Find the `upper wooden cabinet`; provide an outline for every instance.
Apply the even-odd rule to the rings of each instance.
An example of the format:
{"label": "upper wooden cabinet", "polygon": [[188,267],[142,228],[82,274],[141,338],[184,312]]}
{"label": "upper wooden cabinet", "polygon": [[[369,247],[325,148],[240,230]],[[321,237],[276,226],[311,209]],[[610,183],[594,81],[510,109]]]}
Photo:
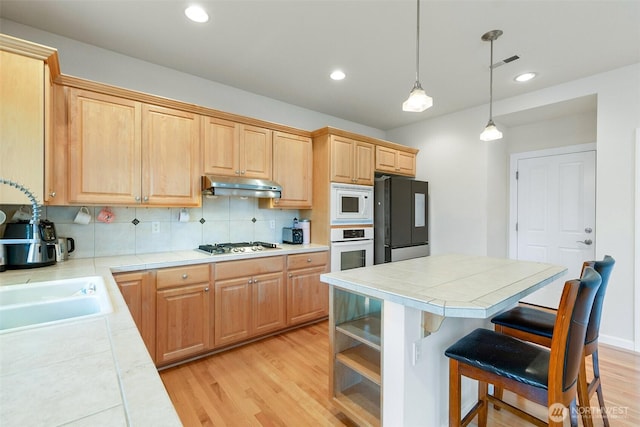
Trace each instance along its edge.
{"label": "upper wooden cabinet", "polygon": [[[40,204],[45,200],[44,181],[44,173],[45,139],[49,137],[48,121],[50,104],[50,72],[58,73],[57,64],[57,54],[55,49],[27,42],[0,34],[0,118],[0,178],[17,182],[29,189]],[[15,188],[0,184],[0,204],[27,204],[28,200],[25,194]],[[49,62],[53,63],[55,70],[50,70]]]}
{"label": "upper wooden cabinet", "polygon": [[368,185],[373,185],[374,175],[374,145],[364,142],[339,136],[331,136],[331,181],[353,184]]}
{"label": "upper wooden cabinet", "polygon": [[211,117],[206,117],[204,127],[203,158],[203,173],[208,174],[231,176],[240,176],[252,178],[272,179],[272,131],[261,127],[248,125]]}
{"label": "upper wooden cabinet", "polygon": [[72,203],[133,205],[139,203],[160,206],[196,206],[200,204],[199,167],[200,117],[195,114],[158,106],[150,105],[128,99],[80,89],[71,88],[69,92],[69,140],[68,201]]}
{"label": "upper wooden cabinet", "polygon": [[267,208],[278,208],[307,209],[312,207],[312,194],[313,162],[312,143],[310,138],[282,132],[274,132],[273,143],[273,180],[282,186],[282,195],[280,199],[260,199],[260,207]]}
{"label": "upper wooden cabinet", "polygon": [[376,146],[375,165],[376,172],[381,172],[415,177],[416,171],[416,155],[413,153],[378,145]]}

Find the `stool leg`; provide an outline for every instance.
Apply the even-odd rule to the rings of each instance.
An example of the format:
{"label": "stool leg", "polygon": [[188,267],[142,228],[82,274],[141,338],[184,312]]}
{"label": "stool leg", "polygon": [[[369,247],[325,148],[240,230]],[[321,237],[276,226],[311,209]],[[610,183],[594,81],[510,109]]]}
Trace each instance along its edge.
{"label": "stool leg", "polygon": [[604,425],[605,427],[609,427],[609,421],[607,415],[605,403],[603,395],[601,383],[600,378],[599,367],[598,350],[596,349],[592,354],[592,360],[594,376],[594,381],[597,381],[597,385],[596,392],[598,396],[598,400]]}
{"label": "stool leg", "polygon": [[[500,400],[504,399],[503,398],[503,388],[496,385],[494,385],[493,390],[493,396]],[[496,332],[503,333],[503,329],[501,325],[496,324],[494,329]],[[500,411],[501,407],[497,405],[494,404],[494,408],[496,411]]]}
{"label": "stool leg", "polygon": [[479,407],[478,416],[478,427],[487,427],[488,407],[488,402],[487,398],[488,390],[488,383],[480,381],[478,383],[478,400],[481,406]]}
{"label": "stool leg", "polygon": [[458,361],[450,358],[449,369],[449,427],[460,427],[461,423],[461,377],[459,371],[459,366]]}
{"label": "stool leg", "polygon": [[588,384],[586,373],[586,367],[585,358],[583,357],[580,367],[578,375],[578,384],[577,391],[579,404],[581,415],[582,420],[585,427],[593,427],[593,422],[590,403],[590,398],[588,390],[589,382]]}

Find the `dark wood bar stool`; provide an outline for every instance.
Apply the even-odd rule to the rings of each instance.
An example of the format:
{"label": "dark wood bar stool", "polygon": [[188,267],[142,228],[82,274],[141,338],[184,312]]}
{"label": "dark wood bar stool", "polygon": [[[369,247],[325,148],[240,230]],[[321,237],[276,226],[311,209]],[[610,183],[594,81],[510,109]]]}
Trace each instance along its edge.
{"label": "dark wood bar stool", "polygon": [[[605,427],[609,426],[600,378],[598,356],[598,339],[602,308],[609,278],[616,260],[606,254],[602,261],[589,261],[584,263],[583,270],[587,267],[591,267],[601,275],[602,281],[595,298],[590,315],[585,339],[584,356],[578,378],[578,398],[584,427],[594,427],[590,407],[590,400],[594,393],[597,393],[600,410]],[[491,320],[495,325],[495,331],[515,337],[523,340],[533,342],[547,347],[551,346],[556,314],[551,312],[529,307],[516,307],[497,316]],[[589,382],[587,378],[585,361],[590,355],[592,359],[593,373],[593,379]],[[502,399],[502,389],[496,388],[493,395]]]}
{"label": "dark wood bar stool", "polygon": [[[449,427],[465,426],[478,414],[478,427],[486,427],[489,402],[513,413],[538,426],[561,426],[568,407],[572,427],[578,425],[576,409],[577,375],[581,362],[589,317],[595,296],[601,282],[601,277],[594,269],[587,267],[580,280],[570,280],[565,283],[557,315],[550,349],[490,330],[479,328],[456,342],[444,352],[449,359]],[[548,423],[487,393],[489,384],[511,391],[529,400],[549,408]],[[469,377],[478,381],[478,401],[465,416],[461,416],[461,376]]]}

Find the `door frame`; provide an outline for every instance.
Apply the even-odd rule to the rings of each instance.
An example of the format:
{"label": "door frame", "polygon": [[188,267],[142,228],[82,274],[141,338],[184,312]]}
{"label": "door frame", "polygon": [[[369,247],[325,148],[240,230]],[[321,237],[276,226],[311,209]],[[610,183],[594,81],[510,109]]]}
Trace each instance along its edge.
{"label": "door frame", "polygon": [[634,350],[640,353],[640,327],[636,326],[640,324],[640,220],[637,218],[640,218],[640,128],[636,128],[635,160],[635,245],[635,252],[634,256],[635,260],[634,272],[634,292],[635,296],[634,307],[634,337]]}
{"label": "door frame", "polygon": [[[596,151],[596,177],[597,175],[597,144],[595,142],[583,144],[564,146],[560,147],[533,151],[516,153],[510,154],[509,183],[509,230],[508,237],[509,241],[508,248],[508,256],[512,259],[517,259],[517,234],[516,230],[517,216],[517,196],[518,196],[516,176],[518,161],[524,159],[577,153],[591,151]],[[594,250],[597,248],[597,238],[596,243]],[[597,193],[596,195],[596,204],[597,202]]]}

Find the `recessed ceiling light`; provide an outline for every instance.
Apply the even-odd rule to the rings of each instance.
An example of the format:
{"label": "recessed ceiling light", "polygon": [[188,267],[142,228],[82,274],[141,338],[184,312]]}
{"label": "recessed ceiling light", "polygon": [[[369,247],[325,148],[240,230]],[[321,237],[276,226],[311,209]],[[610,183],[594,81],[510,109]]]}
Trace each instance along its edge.
{"label": "recessed ceiling light", "polygon": [[185,9],[185,15],[191,20],[198,23],[204,23],[208,21],[209,17],[206,11],[202,7],[193,5],[195,6],[190,6]]}
{"label": "recessed ceiling light", "polygon": [[330,74],[330,78],[337,81],[342,80],[346,77],[345,73],[343,71],[339,70],[335,70]]}
{"label": "recessed ceiling light", "polygon": [[518,82],[526,82],[535,78],[537,74],[534,72],[527,72],[516,76],[514,80]]}

